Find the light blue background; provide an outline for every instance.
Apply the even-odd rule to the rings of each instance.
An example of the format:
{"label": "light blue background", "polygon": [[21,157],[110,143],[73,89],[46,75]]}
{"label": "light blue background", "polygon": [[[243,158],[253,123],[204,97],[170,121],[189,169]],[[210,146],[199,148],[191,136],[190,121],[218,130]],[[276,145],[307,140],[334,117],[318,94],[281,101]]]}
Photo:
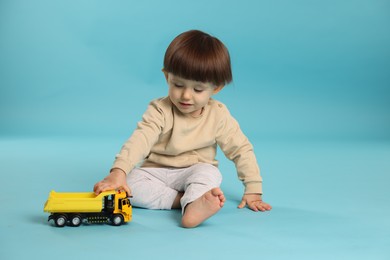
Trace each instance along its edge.
{"label": "light blue background", "polygon": [[[22,1],[0,0],[0,182],[2,186],[1,206],[0,259],[24,259],[31,255],[47,259],[63,259],[86,257],[98,259],[117,257],[152,259],[162,258],[165,254],[188,259],[231,259],[245,257],[275,259],[389,259],[390,223],[390,193],[388,186],[390,179],[390,32],[390,1],[382,0],[311,1],[307,0],[243,1],[48,1]],[[219,154],[220,166],[225,178],[222,186],[228,199],[225,207],[214,217],[197,229],[185,230],[178,226],[180,215],[178,211],[154,211],[134,209],[134,222],[119,228],[101,225],[56,229],[46,223],[47,214],[41,211],[51,188],[60,191],[87,191],[107,173],[115,154],[136,125],[150,100],[168,94],[161,70],[164,52],[171,40],[178,34],[189,29],[200,29],[218,37],[226,44],[232,57],[234,82],[215,97],[227,104],[254,145],[264,179],[265,199],[274,206],[273,211],[265,214],[235,209],[242,194],[242,186],[236,179],[234,166]]]}
{"label": "light blue background", "polygon": [[176,35],[186,30],[195,28],[207,31],[223,40],[231,52],[235,81],[218,98],[227,103],[246,130],[264,136],[367,138],[388,138],[390,134],[389,106],[390,32],[389,1],[380,0],[358,1],[161,1],[4,1],[0,3],[0,40],[1,133],[5,135],[27,134],[42,135],[115,135],[128,133],[143,112],[149,100],[166,94],[166,88],[161,70],[163,55],[168,44]]}

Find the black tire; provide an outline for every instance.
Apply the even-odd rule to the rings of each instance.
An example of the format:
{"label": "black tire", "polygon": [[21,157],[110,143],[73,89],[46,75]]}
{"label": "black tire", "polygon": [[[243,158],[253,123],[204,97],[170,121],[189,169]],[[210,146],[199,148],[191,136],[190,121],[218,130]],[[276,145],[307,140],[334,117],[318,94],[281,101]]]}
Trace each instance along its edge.
{"label": "black tire", "polygon": [[55,225],[58,227],[64,227],[66,225],[67,221],[67,217],[65,215],[59,214],[61,215],[56,215],[54,219]]}
{"label": "black tire", "polygon": [[80,215],[73,215],[70,220],[70,225],[73,227],[77,227],[81,225],[82,221],[82,219]]}
{"label": "black tire", "polygon": [[111,221],[112,225],[117,226],[118,226],[122,225],[124,220],[122,215],[120,214],[115,214],[111,217]]}

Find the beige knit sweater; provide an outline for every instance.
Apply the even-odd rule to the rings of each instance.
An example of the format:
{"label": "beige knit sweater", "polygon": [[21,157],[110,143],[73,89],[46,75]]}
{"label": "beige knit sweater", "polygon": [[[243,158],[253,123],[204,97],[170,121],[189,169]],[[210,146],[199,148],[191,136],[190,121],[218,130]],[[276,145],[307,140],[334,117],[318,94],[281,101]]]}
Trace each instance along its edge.
{"label": "beige knit sweater", "polygon": [[234,162],[237,170],[238,177],[243,183],[245,187],[245,193],[262,193],[262,180],[256,158],[251,144],[241,130],[237,122],[230,114],[225,105],[213,99],[210,100],[203,110],[201,115],[195,118],[181,113],[170,101],[169,97],[164,97],[151,102],[133,134],[125,143],[117,156],[112,168],[118,168],[128,173],[138,164],[142,162],[141,167],[187,167],[200,162],[207,163],[217,166],[218,164],[215,158],[218,144],[226,157]]}

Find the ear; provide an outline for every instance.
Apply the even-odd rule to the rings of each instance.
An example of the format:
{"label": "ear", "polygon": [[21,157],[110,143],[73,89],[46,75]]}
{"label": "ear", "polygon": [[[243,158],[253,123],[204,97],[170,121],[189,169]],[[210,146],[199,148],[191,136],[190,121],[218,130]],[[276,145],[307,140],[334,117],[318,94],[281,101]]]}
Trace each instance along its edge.
{"label": "ear", "polygon": [[168,80],[168,73],[163,67],[162,72],[163,72],[167,82]]}
{"label": "ear", "polygon": [[216,86],[213,92],[214,96],[216,94],[223,89],[224,85],[219,85],[221,86]]}

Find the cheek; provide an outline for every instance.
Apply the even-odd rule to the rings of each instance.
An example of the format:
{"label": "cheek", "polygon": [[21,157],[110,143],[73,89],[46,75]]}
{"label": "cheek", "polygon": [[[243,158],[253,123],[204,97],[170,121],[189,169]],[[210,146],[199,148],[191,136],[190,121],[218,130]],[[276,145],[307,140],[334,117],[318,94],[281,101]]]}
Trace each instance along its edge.
{"label": "cheek", "polygon": [[197,99],[198,103],[203,105],[207,104],[211,96],[207,94],[203,94],[205,95],[198,96]]}
{"label": "cheek", "polygon": [[168,93],[170,97],[174,97],[175,96],[175,92],[172,87],[169,87],[169,89]]}

